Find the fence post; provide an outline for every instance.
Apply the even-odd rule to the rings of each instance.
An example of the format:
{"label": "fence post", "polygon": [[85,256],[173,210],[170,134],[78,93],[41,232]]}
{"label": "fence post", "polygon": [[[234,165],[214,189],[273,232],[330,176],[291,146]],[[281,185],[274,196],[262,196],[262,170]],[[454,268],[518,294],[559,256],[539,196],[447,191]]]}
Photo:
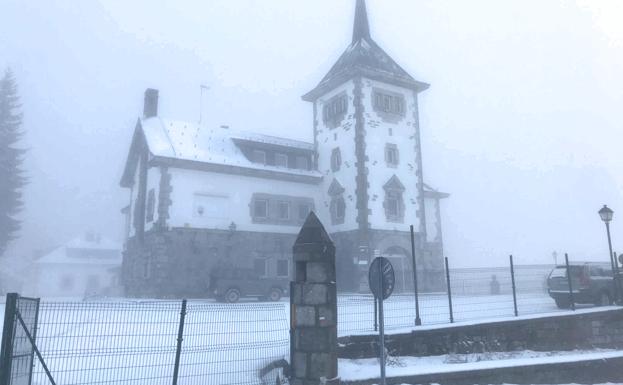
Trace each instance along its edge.
{"label": "fence post", "polygon": [[510,258],[510,265],[511,279],[513,296],[514,308],[514,316],[518,316],[517,298],[516,295],[516,286],[515,282],[514,267],[513,257],[511,253]]}
{"label": "fence post", "polygon": [[186,311],[187,300],[183,298],[181,308],[179,325],[177,343],[175,362],[174,368],[173,379],[173,385],[177,385],[178,376],[179,372],[179,367],[181,352],[183,337],[183,333]]}
{"label": "fence post", "polygon": [[421,318],[420,320],[418,289],[417,273],[417,269],[415,253],[414,230],[413,225],[410,225],[410,233],[411,247],[413,270],[413,276],[415,299],[415,312],[416,310],[415,325],[417,326],[421,325]]}
{"label": "fence post", "polygon": [[567,276],[568,283],[569,289],[569,296],[570,306],[573,311],[575,311],[575,307],[573,294],[571,278],[568,256],[567,252],[566,254],[565,252],[565,260]]}
{"label": "fence post", "polygon": [[449,309],[449,313],[450,323],[454,323],[453,312],[452,299],[451,288],[451,284],[448,263],[448,259],[449,258],[445,257],[445,267],[446,273],[447,289],[448,297]]}
{"label": "fence post", "polygon": [[10,384],[10,378],[13,349],[13,334],[15,330],[15,321],[16,319],[15,314],[17,306],[17,300],[19,296],[17,293],[7,293],[6,299],[3,330],[0,355],[0,384]]}

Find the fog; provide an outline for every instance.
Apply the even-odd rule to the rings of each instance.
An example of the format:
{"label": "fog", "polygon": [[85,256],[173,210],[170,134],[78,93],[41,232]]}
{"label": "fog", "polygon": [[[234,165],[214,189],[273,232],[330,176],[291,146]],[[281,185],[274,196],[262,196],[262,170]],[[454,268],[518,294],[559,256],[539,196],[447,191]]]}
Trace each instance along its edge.
{"label": "fog", "polygon": [[[442,205],[444,249],[454,267],[504,265],[510,252],[523,263],[552,263],[552,252],[568,252],[573,259],[607,260],[608,250],[604,226],[596,212],[605,203],[614,210],[613,245],[623,253],[623,159],[620,148],[623,137],[623,26],[623,5],[617,1],[455,1],[369,0],[368,9],[373,38],[412,76],[432,86],[421,95],[420,112],[425,182],[452,195]],[[10,66],[15,73],[23,106],[25,138],[22,145],[29,149],[25,166],[30,182],[26,189],[22,232],[7,253],[3,269],[15,275],[31,257],[91,230],[121,243],[123,236],[123,218],[119,210],[128,204],[129,194],[119,184],[136,120],[142,113],[143,91],[148,87],[160,89],[160,115],[171,119],[197,121],[200,114],[210,124],[312,141],[312,106],[299,97],[314,87],[351,41],[353,1],[318,0],[214,1],[38,1],[0,0],[0,69]],[[200,84],[209,86],[200,105]]]}

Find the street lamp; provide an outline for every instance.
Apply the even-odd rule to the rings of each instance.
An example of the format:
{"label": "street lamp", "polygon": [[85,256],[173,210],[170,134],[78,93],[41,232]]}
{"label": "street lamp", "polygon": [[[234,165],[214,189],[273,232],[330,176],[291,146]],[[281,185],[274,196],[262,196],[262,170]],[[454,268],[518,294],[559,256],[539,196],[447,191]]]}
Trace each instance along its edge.
{"label": "street lamp", "polygon": [[618,271],[618,264],[614,258],[612,248],[610,231],[609,224],[613,217],[613,210],[604,205],[598,212],[602,220],[606,226],[608,242],[610,260],[612,268],[616,292],[615,297],[617,301],[619,296],[619,291],[617,275]]}

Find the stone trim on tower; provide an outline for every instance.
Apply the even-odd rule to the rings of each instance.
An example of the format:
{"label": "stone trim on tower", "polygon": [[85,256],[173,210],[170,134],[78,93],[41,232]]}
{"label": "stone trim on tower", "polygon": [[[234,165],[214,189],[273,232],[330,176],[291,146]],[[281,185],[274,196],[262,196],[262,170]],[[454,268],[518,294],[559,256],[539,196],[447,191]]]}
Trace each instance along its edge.
{"label": "stone trim on tower", "polygon": [[368,204],[369,198],[368,189],[369,185],[368,180],[368,169],[366,165],[367,160],[366,151],[366,136],[364,112],[363,97],[363,81],[361,77],[354,78],[354,86],[355,128],[356,183],[355,193],[356,195],[356,206],[357,212],[356,221],[358,225],[359,241],[359,246],[365,259],[369,259],[369,241],[368,237],[369,225],[369,214]]}
{"label": "stone trim on tower", "polygon": [[417,165],[416,176],[417,176],[418,204],[419,231],[422,235],[421,239],[425,240],[427,239],[426,232],[426,221],[424,197],[423,165],[422,159],[421,142],[420,130],[419,113],[418,92],[413,91],[414,103],[413,116],[414,120],[416,161]]}

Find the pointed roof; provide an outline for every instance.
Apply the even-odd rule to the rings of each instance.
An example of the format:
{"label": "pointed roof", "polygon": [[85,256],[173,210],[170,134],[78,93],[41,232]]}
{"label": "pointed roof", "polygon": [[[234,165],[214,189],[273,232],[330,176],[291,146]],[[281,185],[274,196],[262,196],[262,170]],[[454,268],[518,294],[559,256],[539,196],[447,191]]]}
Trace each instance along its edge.
{"label": "pointed roof", "polygon": [[344,187],[336,180],[338,179],[333,179],[330,185],[328,191],[329,196],[333,196],[341,194],[345,191]]}
{"label": "pointed roof", "polygon": [[311,211],[308,216],[303,225],[298,235],[294,245],[309,244],[316,244],[333,245],[333,242],[315,213]]}
{"label": "pointed roof", "polygon": [[303,96],[303,100],[314,101],[323,94],[342,83],[356,76],[362,76],[408,88],[419,92],[428,88],[428,84],[417,81],[396,63],[371,37],[368,18],[366,9],[365,0],[357,0],[355,14],[352,42],[317,86],[311,91]]}
{"label": "pointed roof", "polygon": [[395,175],[393,175],[385,184],[383,187],[386,190],[395,190],[404,191],[405,189],[404,185],[400,182],[399,178]]}
{"label": "pointed roof", "polygon": [[360,40],[363,39],[371,40],[371,38],[365,2],[365,0],[357,0],[355,14],[355,19],[354,23],[352,44],[354,44]]}

